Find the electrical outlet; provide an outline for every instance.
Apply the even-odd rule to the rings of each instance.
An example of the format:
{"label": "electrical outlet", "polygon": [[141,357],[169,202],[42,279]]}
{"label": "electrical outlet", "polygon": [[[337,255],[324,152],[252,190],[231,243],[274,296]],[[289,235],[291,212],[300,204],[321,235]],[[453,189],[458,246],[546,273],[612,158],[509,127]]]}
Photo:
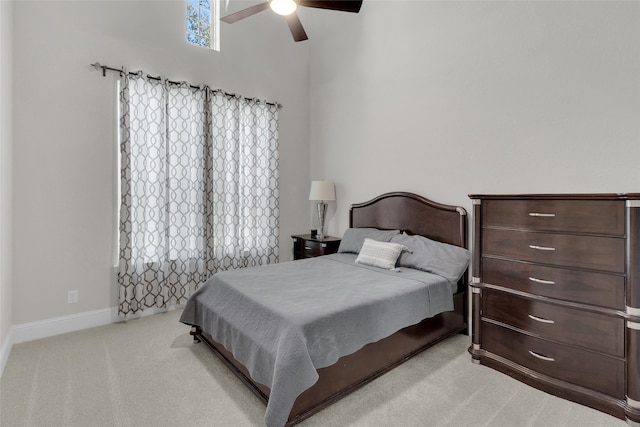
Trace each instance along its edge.
{"label": "electrical outlet", "polygon": [[78,290],[69,290],[67,296],[67,301],[69,304],[78,302]]}

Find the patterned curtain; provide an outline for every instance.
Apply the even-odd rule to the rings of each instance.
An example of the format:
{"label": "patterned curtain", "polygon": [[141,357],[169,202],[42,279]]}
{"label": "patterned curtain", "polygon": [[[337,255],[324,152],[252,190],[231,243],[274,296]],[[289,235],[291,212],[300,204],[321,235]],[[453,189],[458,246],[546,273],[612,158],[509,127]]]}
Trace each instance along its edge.
{"label": "patterned curtain", "polygon": [[121,112],[120,123],[121,191],[119,257],[119,314],[122,318],[149,307],[165,307],[184,303],[195,289],[211,275],[219,270],[278,262],[279,207],[277,107],[256,101],[199,88],[149,78],[141,73],[129,74],[124,72],[120,94]]}
{"label": "patterned curtain", "polygon": [[216,267],[224,269],[267,264],[278,260],[278,234],[273,231],[279,229],[278,158],[278,140],[277,121],[272,119],[277,113],[277,107],[217,92],[211,95],[212,147],[213,218],[213,246],[215,250],[214,260]]}

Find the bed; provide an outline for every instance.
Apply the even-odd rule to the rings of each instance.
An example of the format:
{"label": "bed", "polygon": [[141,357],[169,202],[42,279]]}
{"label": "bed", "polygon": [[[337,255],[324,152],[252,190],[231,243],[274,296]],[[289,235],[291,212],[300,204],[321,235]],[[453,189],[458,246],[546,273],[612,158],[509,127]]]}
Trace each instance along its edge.
{"label": "bed", "polygon": [[267,406],[264,423],[269,427],[296,424],[445,338],[467,330],[467,302],[466,263],[457,277],[403,263],[400,268],[384,269],[363,263],[364,245],[350,252],[346,236],[366,236],[370,233],[388,234],[390,245],[404,243],[400,260],[415,257],[409,248],[418,238],[445,249],[444,253],[460,255],[467,246],[467,218],[464,208],[440,204],[413,193],[395,192],[381,195],[367,202],[352,205],[349,214],[349,227],[341,244],[341,253],[315,258],[219,273],[215,275],[196,291],[187,304],[181,318],[182,322],[189,325],[195,342],[204,342]]}

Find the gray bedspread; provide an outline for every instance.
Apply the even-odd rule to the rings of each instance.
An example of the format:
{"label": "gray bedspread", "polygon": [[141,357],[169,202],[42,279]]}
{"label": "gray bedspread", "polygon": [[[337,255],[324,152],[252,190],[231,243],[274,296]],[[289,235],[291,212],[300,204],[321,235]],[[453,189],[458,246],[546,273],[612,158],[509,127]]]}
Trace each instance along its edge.
{"label": "gray bedspread", "polygon": [[199,326],[232,353],[236,359],[245,365],[254,380],[271,388],[264,421],[268,427],[283,426],[298,395],[315,383],[318,378],[316,369],[332,365],[341,357],[352,353],[369,343],[382,339],[405,327],[442,312],[453,310],[452,287],[447,280],[437,275],[404,268],[397,272],[354,264],[355,254],[335,254],[321,257],[217,273],[195,292],[186,305],[180,320],[186,324]]}

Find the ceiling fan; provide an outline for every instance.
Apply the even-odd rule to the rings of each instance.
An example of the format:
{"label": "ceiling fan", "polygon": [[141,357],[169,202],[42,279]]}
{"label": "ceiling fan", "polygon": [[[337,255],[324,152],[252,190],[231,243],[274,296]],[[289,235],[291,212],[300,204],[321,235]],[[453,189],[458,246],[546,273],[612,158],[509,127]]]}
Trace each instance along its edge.
{"label": "ceiling fan", "polygon": [[356,13],[360,11],[363,0],[269,0],[249,7],[221,18],[221,20],[227,23],[234,23],[240,20],[248,17],[270,8],[276,13],[284,16],[294,39],[297,42],[309,39],[296,12],[298,6],[333,10]]}

